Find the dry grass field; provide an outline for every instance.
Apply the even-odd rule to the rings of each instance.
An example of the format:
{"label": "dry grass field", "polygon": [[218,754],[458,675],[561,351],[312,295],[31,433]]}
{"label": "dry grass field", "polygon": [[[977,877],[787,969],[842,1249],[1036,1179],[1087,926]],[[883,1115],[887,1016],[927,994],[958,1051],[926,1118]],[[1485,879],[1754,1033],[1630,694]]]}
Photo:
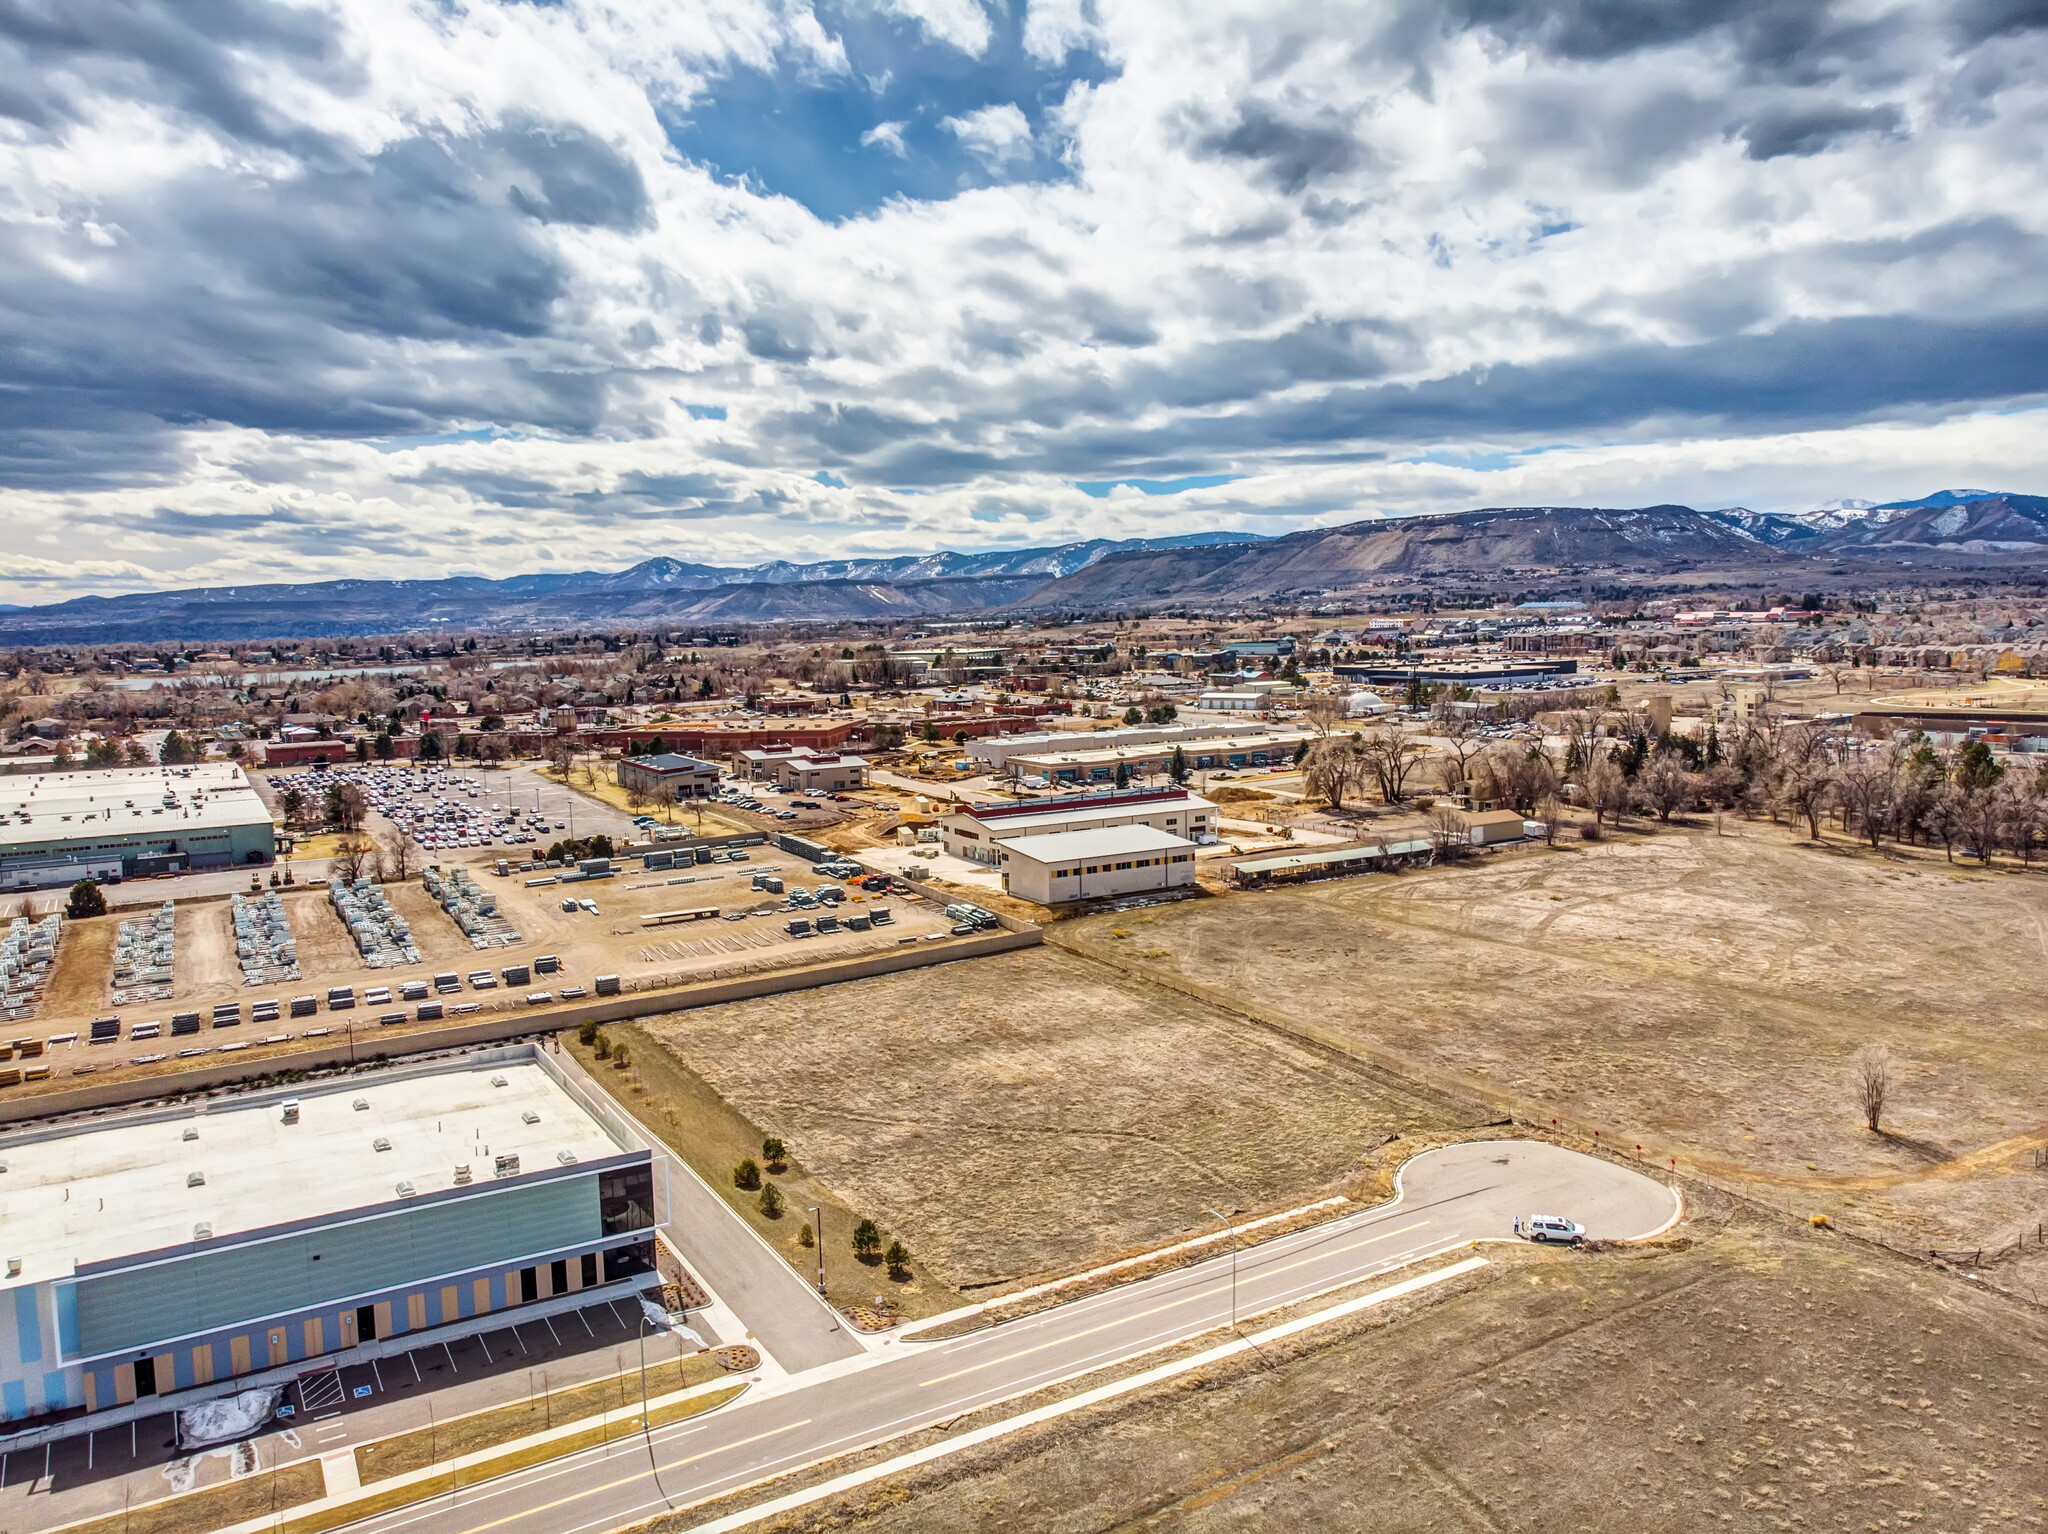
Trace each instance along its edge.
{"label": "dry grass field", "polygon": [[947,1531],[1015,1526],[1054,1533],[1115,1528],[1543,1531],[1567,1529],[1975,1529],[2039,1527],[2048,1515],[2042,1384],[2048,1377],[2048,1324],[2039,1311],[1869,1252],[1841,1238],[1715,1211],[1711,1194],[1685,1236],[1644,1250],[1581,1255],[1488,1247],[1495,1266],[1452,1287],[1048,1425],[777,1520],[785,1534],[828,1529]]}
{"label": "dry grass field", "polygon": [[1087,1265],[1215,1225],[1206,1210],[1287,1208],[1336,1191],[1391,1134],[1441,1130],[1457,1121],[1446,1109],[1349,1062],[1218,1009],[1042,947],[969,963],[651,1019],[642,1028],[762,1131],[785,1138],[809,1173],[901,1235],[942,1283],[960,1287]]}
{"label": "dry grass field", "polygon": [[[2048,1176],[2032,1164],[2048,1128],[2039,1068],[2048,1022],[2036,999],[2048,985],[2048,878],[1803,846],[1765,826],[1738,826],[1728,834],[1674,831],[1564,850],[1530,850],[1421,874],[1349,880],[1058,924],[1051,940],[1361,1046],[1429,1081],[1461,1082],[1526,1118],[1558,1117],[1798,1209],[1850,1220],[1912,1247],[1998,1245],[2048,1218]],[[1850,1058],[1866,1043],[1890,1048],[1900,1076],[1880,1137],[1863,1128],[1848,1078]]]}

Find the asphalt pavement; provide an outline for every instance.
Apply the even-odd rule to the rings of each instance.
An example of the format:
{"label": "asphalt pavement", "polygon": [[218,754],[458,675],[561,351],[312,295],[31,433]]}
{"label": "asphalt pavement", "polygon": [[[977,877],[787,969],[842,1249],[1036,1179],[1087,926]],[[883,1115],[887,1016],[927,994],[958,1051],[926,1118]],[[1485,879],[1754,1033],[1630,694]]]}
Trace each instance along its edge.
{"label": "asphalt pavement", "polygon": [[618,1527],[831,1456],[848,1453],[1230,1325],[1233,1318],[1305,1301],[1481,1239],[1509,1239],[1515,1215],[1561,1214],[1585,1224],[1594,1238],[1631,1239],[1663,1229],[1679,1212],[1675,1192],[1632,1170],[1536,1142],[1495,1140],[1450,1147],[1417,1157],[1402,1172],[1400,1195],[1388,1205],[957,1339],[890,1342],[864,1359],[754,1390],[710,1415],[464,1489],[455,1497],[361,1521],[354,1530],[446,1534],[575,1534]]}

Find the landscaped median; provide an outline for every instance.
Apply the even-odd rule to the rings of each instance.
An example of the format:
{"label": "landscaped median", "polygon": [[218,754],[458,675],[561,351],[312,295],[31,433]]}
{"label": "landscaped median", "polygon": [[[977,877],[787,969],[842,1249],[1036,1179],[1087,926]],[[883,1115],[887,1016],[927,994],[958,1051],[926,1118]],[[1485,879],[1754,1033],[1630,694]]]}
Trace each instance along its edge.
{"label": "landscaped median", "polygon": [[[236,1480],[51,1530],[47,1534],[313,1534],[470,1486],[543,1462],[630,1438],[643,1428],[637,1387],[624,1404],[600,1408],[599,1403],[626,1383],[623,1375],[556,1393],[548,1403],[524,1401],[455,1418],[432,1429],[410,1430],[355,1447],[356,1486],[334,1486],[320,1459],[307,1459]],[[648,1398],[647,1426],[661,1426],[707,1412],[740,1396],[746,1385],[716,1378]],[[524,1430],[529,1418],[589,1408],[588,1414],[538,1431]],[[676,1379],[676,1361],[658,1371]]]}

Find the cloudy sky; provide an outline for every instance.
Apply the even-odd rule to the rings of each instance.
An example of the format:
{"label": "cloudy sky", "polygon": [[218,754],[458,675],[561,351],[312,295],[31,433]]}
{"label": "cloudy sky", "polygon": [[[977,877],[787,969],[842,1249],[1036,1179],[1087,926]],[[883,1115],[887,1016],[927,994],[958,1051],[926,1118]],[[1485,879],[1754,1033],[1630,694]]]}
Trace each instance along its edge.
{"label": "cloudy sky", "polygon": [[1372,515],[1515,504],[1813,506],[1840,496],[1885,500],[1957,485],[2048,492],[2048,6],[2041,1],[1525,0],[1136,0],[0,0],[0,601],[160,586],[619,566],[657,552],[716,564],[1241,528],[1272,532]]}

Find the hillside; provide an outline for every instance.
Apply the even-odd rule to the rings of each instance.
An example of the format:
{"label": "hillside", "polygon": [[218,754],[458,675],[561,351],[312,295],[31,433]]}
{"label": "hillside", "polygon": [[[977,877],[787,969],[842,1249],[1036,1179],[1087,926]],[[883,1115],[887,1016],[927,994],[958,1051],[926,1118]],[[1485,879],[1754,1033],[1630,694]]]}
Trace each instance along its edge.
{"label": "hillside", "polygon": [[1375,520],[1300,532],[1252,546],[1116,553],[1032,593],[1025,605],[1035,609],[1092,609],[1139,601],[1177,600],[1204,601],[1311,596],[1413,577],[1469,577],[1489,580],[1520,572],[1652,570],[1662,573],[1705,566],[1749,566],[1779,557],[1754,535],[1687,507],[1663,505],[1636,509],[1539,507],[1499,508],[1441,516]]}

